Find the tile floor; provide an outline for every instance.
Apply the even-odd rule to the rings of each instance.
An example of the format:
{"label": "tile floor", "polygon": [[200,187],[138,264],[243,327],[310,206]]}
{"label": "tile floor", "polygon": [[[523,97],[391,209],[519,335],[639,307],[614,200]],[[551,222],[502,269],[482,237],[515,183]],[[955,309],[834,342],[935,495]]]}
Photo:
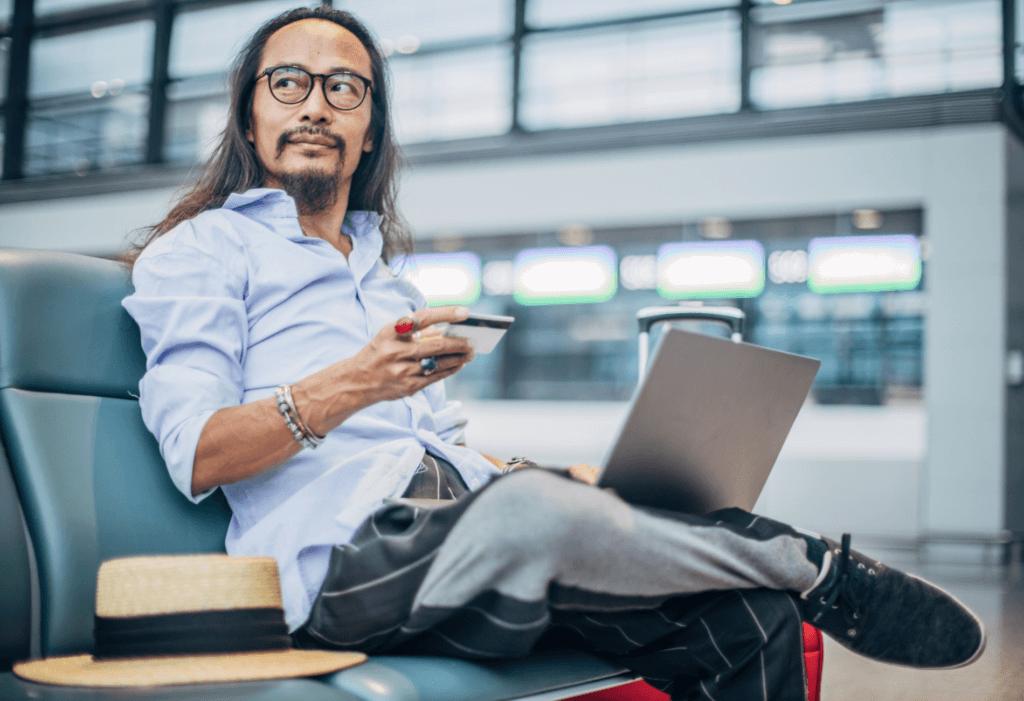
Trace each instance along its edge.
{"label": "tile floor", "polygon": [[1020,561],[1008,566],[927,561],[911,552],[866,550],[888,564],[923,577],[948,590],[975,611],[985,622],[988,635],[986,651],[976,663],[963,669],[947,671],[919,671],[881,664],[854,655],[826,637],[821,701],[1024,701],[1024,577]]}

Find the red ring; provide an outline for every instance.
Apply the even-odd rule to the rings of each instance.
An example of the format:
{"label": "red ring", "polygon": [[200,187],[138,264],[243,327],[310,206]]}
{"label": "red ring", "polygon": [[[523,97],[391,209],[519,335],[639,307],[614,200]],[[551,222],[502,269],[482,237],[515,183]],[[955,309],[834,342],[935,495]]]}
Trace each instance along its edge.
{"label": "red ring", "polygon": [[395,325],[395,330],[397,334],[403,335],[413,331],[416,326],[415,321],[411,321],[405,322],[401,321]]}

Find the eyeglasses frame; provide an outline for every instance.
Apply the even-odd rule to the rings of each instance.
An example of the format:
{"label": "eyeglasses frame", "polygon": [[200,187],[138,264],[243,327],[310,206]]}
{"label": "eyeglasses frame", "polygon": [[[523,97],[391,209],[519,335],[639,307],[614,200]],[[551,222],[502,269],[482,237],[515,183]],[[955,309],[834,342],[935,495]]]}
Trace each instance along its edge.
{"label": "eyeglasses frame", "polygon": [[[317,78],[321,79],[320,83],[324,98],[328,105],[340,111],[349,111],[354,110],[361,106],[373,88],[372,81],[356,73],[348,71],[339,71],[329,74],[323,74],[313,73],[303,68],[288,64],[282,64],[269,67],[257,76],[256,81],[259,82],[265,75],[268,80],[268,89],[274,99],[283,104],[295,105],[303,103],[312,92]],[[281,99],[274,93],[269,80],[271,74],[282,67],[304,72],[311,77],[310,87],[306,94],[300,99],[294,102],[287,102]],[[345,75],[357,78],[364,83],[365,91],[359,103],[349,108],[338,107],[331,102],[326,91],[326,79],[335,75]]]}

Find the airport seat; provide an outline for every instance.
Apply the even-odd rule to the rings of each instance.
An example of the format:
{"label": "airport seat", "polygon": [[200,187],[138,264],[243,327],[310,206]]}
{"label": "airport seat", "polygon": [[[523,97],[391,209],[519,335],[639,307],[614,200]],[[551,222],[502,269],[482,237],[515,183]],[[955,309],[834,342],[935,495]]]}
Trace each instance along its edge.
{"label": "airport seat", "polygon": [[0,672],[7,672],[15,661],[27,658],[30,654],[31,628],[31,582],[29,554],[22,514],[3,448],[0,443],[0,563],[4,563],[0,570]]}
{"label": "airport seat", "polygon": [[230,512],[220,493],[194,506],[173,487],[155,441],[144,426],[135,393],[146,364],[137,327],[119,303],[131,288],[124,268],[110,261],[63,253],[0,249],[0,557],[0,665],[0,699],[188,699],[389,701],[502,701],[506,699],[567,699],[622,686],[616,699],[634,701],[651,698],[633,674],[597,657],[576,651],[543,652],[519,659],[480,663],[448,658],[375,656],[368,663],[319,679],[105,691],[33,684],[16,678],[9,669],[12,662],[32,655],[80,654],[91,650],[96,573],[101,560],[122,556],[163,553],[221,552]]}
{"label": "airport seat", "polygon": [[[154,553],[221,552],[230,513],[223,498],[213,497],[195,506],[178,493],[169,479],[156,443],[144,426],[135,393],[146,364],[137,327],[119,303],[131,291],[125,269],[110,261],[62,253],[0,249],[0,434],[7,463],[0,476],[0,520],[4,565],[0,574],[0,654],[6,663],[29,656],[29,545],[35,554],[38,584],[38,647],[43,657],[91,651],[96,572],[102,559]],[[442,658],[375,657],[368,663],[317,681],[303,680],[216,686],[207,692],[197,686],[163,690],[161,698],[198,698],[267,699],[305,698],[383,700],[473,699],[477,701],[532,697],[563,698],[636,679],[624,670],[585,653],[565,651],[485,664]],[[40,686],[24,682],[7,670],[0,675],[0,698],[104,699],[105,695],[92,690]],[[15,492],[29,530],[27,539],[16,509],[7,508]],[[157,698],[141,688],[134,696],[112,691],[109,698]],[[303,696],[314,683],[315,694]]]}

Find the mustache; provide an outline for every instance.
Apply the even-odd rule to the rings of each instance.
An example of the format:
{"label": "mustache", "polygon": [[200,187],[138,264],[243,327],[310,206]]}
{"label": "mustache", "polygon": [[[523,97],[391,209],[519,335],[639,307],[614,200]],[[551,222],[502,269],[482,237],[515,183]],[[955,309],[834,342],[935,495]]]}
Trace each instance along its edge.
{"label": "mustache", "polygon": [[324,138],[333,141],[333,147],[339,149],[344,156],[345,143],[342,138],[322,128],[307,126],[300,126],[288,130],[282,133],[278,139],[276,156],[280,158],[285,147],[295,135],[302,134]]}

